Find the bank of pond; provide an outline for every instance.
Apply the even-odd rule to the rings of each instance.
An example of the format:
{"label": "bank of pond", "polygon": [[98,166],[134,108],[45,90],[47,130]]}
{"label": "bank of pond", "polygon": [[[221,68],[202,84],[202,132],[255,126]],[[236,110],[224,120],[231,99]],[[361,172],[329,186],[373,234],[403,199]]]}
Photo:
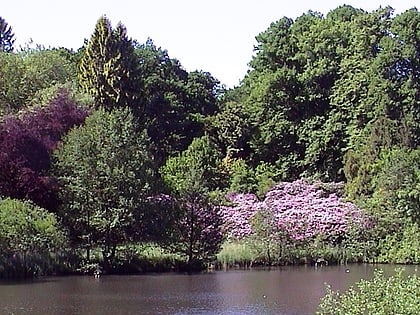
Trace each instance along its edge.
{"label": "bank of pond", "polygon": [[104,254],[99,248],[83,249],[64,249],[60,251],[45,253],[19,253],[7,256],[0,255],[0,279],[9,280],[22,280],[45,276],[92,275],[96,273],[110,275],[133,275],[151,273],[177,272],[182,273],[195,273],[212,270],[230,270],[234,269],[245,270],[264,267],[301,266],[323,267],[328,266],[342,266],[357,263],[387,263],[369,255],[368,250],[363,251],[337,246],[328,246],[324,244],[296,245],[283,246],[262,242],[238,241],[234,242],[225,242],[219,251],[215,256],[200,260],[190,259],[184,255],[174,253],[169,250],[154,243],[139,243],[117,247],[113,262],[106,262]]}

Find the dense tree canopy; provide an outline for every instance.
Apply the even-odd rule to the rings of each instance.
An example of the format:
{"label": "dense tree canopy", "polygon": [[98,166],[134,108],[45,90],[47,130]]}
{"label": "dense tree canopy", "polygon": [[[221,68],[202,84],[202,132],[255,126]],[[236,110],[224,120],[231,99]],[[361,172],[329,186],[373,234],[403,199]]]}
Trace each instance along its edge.
{"label": "dense tree canopy", "polygon": [[[31,106],[46,105],[55,95],[60,88],[65,86],[70,87],[76,82],[76,74],[77,68],[75,62],[74,52],[64,49],[44,49],[40,48],[34,49],[29,48],[17,53],[0,53],[0,75],[2,79],[0,82],[0,114],[14,113]],[[47,90],[54,90],[54,95],[44,98],[42,96]],[[41,99],[43,103],[37,103]]]}
{"label": "dense tree canopy", "polygon": [[[91,257],[100,250],[103,257],[97,259],[109,270],[117,265],[119,255],[150,241],[177,254],[191,267],[212,261],[223,242],[243,242],[253,248],[253,260],[268,263],[307,262],[319,256],[338,262],[345,261],[419,262],[420,214],[419,206],[420,76],[420,14],[416,8],[397,15],[388,6],[369,13],[344,4],[325,15],[310,11],[294,19],[282,17],[256,36],[255,54],[249,62],[250,70],[237,88],[227,90],[208,72],[187,70],[164,49],[156,47],[151,39],[142,44],[128,38],[126,28],[120,22],[114,29],[106,16],[100,17],[89,41],[77,51],[64,48],[26,47],[17,52],[13,49],[13,33],[5,21],[0,18],[0,194],[7,207],[7,224],[0,226],[8,236],[17,234],[10,225],[11,210],[18,214],[32,208],[37,213],[48,211],[59,215],[70,239],[70,251],[81,261],[92,262]],[[343,199],[334,193],[338,186],[343,188]],[[0,264],[11,257],[0,252]]]}
{"label": "dense tree canopy", "polygon": [[167,158],[187,149],[195,137],[203,136],[204,119],[217,111],[217,102],[221,89],[217,80],[208,73],[199,71],[187,72],[182,66],[178,60],[170,58],[167,51],[157,48],[149,39],[145,44],[136,46],[136,53],[139,59],[142,81],[144,100],[144,112],[139,117],[144,123],[150,138],[154,145],[154,153],[155,159],[159,166],[163,165]]}
{"label": "dense tree canopy", "polygon": [[[389,133],[395,139],[391,141],[411,148],[417,146],[419,98],[418,75],[418,11],[413,9],[393,18],[391,8],[385,8],[369,13],[347,6],[342,6],[330,12],[326,17],[311,11],[293,20],[285,18],[271,24],[267,30],[257,36],[256,54],[249,64],[252,68],[230,100],[240,104],[235,107],[241,109],[241,115],[246,122],[239,124],[233,118],[230,125],[221,125],[220,117],[216,117],[215,137],[221,139],[225,148],[234,146],[237,156],[245,156],[248,164],[255,167],[262,161],[272,164],[281,171],[283,179],[292,180],[302,175],[320,177],[326,180],[344,180],[343,164],[345,152],[353,151],[373,133],[386,137],[383,133],[371,128],[386,128],[378,125],[388,121]],[[236,145],[224,135],[226,130],[236,130]]]}

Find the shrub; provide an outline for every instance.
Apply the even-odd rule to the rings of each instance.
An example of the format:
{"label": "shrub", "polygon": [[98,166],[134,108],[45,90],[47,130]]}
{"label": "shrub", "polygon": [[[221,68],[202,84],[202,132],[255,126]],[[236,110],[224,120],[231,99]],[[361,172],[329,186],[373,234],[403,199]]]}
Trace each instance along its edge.
{"label": "shrub", "polygon": [[343,315],[372,314],[383,315],[388,314],[399,315],[415,315],[420,314],[420,280],[416,274],[410,275],[405,275],[402,270],[398,270],[395,275],[386,278],[381,270],[377,270],[371,280],[362,280],[357,283],[357,288],[352,287],[344,293],[334,292],[328,286],[326,295],[321,301],[317,314],[320,315]]}
{"label": "shrub", "polygon": [[7,198],[5,199],[0,199],[0,278],[30,277],[36,274],[45,273],[57,262],[51,260],[59,257],[56,255],[59,254],[66,242],[66,237],[54,214],[50,213],[28,201],[23,201]]}
{"label": "shrub", "polygon": [[260,212],[268,213],[271,220],[269,224],[272,231],[277,231],[294,241],[302,241],[311,240],[319,236],[332,243],[338,243],[350,229],[355,227],[366,228],[370,223],[361,210],[351,203],[341,199],[336,192],[338,188],[320,183],[311,184],[303,180],[298,180],[293,182],[284,182],[276,185],[266,193],[262,202],[254,194],[231,194],[226,197],[232,204],[223,208],[223,213],[226,224],[226,229],[230,237],[234,239],[240,239],[247,237],[256,232],[252,225],[252,219]]}

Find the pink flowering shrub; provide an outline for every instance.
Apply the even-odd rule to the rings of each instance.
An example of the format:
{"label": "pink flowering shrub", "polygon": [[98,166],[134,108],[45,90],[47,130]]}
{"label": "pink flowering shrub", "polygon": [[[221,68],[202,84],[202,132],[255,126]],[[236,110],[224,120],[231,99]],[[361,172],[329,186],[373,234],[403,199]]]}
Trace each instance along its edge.
{"label": "pink flowering shrub", "polygon": [[369,221],[362,211],[354,205],[341,199],[337,193],[337,184],[310,183],[304,180],[297,180],[293,182],[284,182],[276,185],[267,192],[262,200],[258,200],[256,196],[251,194],[230,194],[226,196],[231,205],[221,208],[225,224],[225,230],[229,238],[241,239],[253,234],[251,219],[258,213],[262,211],[270,213],[276,229],[294,241],[303,241],[320,237],[324,239],[334,241],[345,235],[350,228],[369,228]]}

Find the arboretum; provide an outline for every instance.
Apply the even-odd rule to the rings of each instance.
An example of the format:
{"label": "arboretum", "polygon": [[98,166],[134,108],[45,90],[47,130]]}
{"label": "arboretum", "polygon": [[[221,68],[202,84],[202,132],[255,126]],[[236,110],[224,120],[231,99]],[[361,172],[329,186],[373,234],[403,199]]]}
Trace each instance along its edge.
{"label": "arboretum", "polygon": [[310,11],[293,20],[284,16],[256,36],[257,43],[249,71],[238,86],[228,89],[207,71],[185,71],[181,63],[150,39],[142,44],[127,36],[128,32],[122,22],[114,26],[105,15],[99,18],[89,39],[76,51],[61,47],[14,47],[14,33],[4,16],[0,18],[0,278],[12,279],[38,276],[91,273],[98,268],[109,274],[134,274],[152,271],[202,271],[210,266],[220,268],[326,263],[343,264],[358,262],[420,264],[420,15],[416,8],[396,15],[389,6],[370,12],[343,5],[325,15]]}

